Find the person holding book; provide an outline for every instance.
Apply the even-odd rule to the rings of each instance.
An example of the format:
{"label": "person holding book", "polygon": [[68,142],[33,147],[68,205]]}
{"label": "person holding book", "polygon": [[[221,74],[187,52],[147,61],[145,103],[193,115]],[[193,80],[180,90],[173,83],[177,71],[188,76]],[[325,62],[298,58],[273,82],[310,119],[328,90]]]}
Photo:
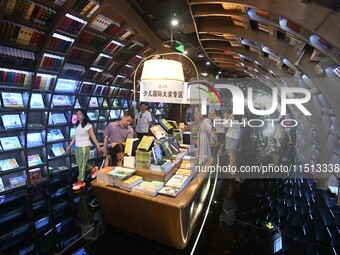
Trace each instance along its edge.
{"label": "person holding book", "polygon": [[78,178],[78,182],[73,186],[72,190],[79,190],[86,185],[84,181],[85,179],[86,170],[91,170],[91,176],[95,177],[98,167],[92,167],[88,162],[90,155],[90,137],[95,144],[99,154],[101,153],[101,148],[94,133],[93,127],[88,117],[86,109],[81,109],[77,111],[77,119],[75,131],[75,135],[66,150],[67,153],[71,153],[70,152],[71,147],[75,144],[76,147],[75,152],[75,158],[79,171]]}
{"label": "person holding book", "polygon": [[142,136],[148,135],[149,131],[150,126],[151,128],[152,122],[152,117],[150,112],[148,111],[147,110],[147,106],[145,102],[141,102],[140,105],[140,111],[137,115],[137,123],[136,128],[137,138],[141,139],[140,140],[144,137]]}
{"label": "person holding book", "polygon": [[104,133],[104,155],[102,156],[106,156],[108,152],[108,147],[109,141],[110,139],[110,147],[112,148],[117,144],[121,143],[125,145],[127,137],[128,138],[132,138],[134,133],[133,129],[130,126],[134,118],[134,114],[130,112],[125,112],[124,115],[120,121],[114,122],[109,123],[107,127],[105,128]]}
{"label": "person holding book", "polygon": [[109,149],[108,152],[108,153],[105,158],[105,162],[104,165],[105,167],[110,166],[123,166],[124,158],[125,145],[120,143],[121,144],[116,144],[114,147]]}

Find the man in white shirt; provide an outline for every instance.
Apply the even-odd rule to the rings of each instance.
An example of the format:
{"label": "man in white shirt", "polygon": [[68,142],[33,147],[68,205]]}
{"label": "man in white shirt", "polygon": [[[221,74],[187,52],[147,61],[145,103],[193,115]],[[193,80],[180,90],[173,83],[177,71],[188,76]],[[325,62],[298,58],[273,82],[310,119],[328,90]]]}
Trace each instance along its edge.
{"label": "man in white shirt", "polygon": [[146,103],[142,102],[140,104],[140,111],[137,115],[137,123],[136,128],[137,136],[140,140],[142,139],[144,135],[148,135],[149,131],[150,126],[151,128],[152,120],[151,112],[147,111],[147,107]]}

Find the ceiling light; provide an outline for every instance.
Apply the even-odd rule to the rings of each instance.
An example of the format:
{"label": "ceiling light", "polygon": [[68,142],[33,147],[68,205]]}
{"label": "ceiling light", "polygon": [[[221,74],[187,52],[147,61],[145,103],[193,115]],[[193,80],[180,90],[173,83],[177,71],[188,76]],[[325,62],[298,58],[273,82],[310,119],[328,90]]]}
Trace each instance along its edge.
{"label": "ceiling light", "polygon": [[206,65],[210,65],[210,62],[208,61],[207,60]]}
{"label": "ceiling light", "polygon": [[221,70],[220,72],[219,70],[218,74],[222,74]]}
{"label": "ceiling light", "polygon": [[204,55],[203,53],[199,53],[197,57],[201,58],[205,56]]}
{"label": "ceiling light", "polygon": [[177,26],[178,24],[178,20],[174,18],[171,22],[172,26]]}
{"label": "ceiling light", "polygon": [[189,51],[185,50],[184,49],[183,54],[187,55],[185,54],[188,54],[188,52]]}
{"label": "ceiling light", "polygon": [[152,59],[154,60],[149,60],[145,61],[144,66],[142,72],[141,79],[142,81],[159,80],[167,80],[182,81],[183,83],[184,79],[183,68],[181,63],[177,61],[164,59]]}
{"label": "ceiling light", "polygon": [[209,74],[205,73],[201,73],[202,76],[207,76]]}

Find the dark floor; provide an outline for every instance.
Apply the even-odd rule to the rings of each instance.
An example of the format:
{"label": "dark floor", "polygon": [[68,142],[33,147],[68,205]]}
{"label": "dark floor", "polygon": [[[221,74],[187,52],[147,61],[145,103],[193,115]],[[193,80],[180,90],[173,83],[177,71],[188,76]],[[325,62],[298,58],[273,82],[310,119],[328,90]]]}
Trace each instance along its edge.
{"label": "dark floor", "polygon": [[[168,254],[180,255],[193,254],[211,255],[236,254],[273,254],[273,235],[279,231],[272,231],[265,227],[264,222],[271,222],[278,227],[282,235],[283,243],[283,248],[278,254],[338,254],[340,242],[339,219],[340,212],[338,207],[328,207],[314,201],[324,194],[329,201],[329,194],[316,192],[313,181],[305,179],[248,179],[238,183],[233,179],[225,179],[219,178],[216,183],[216,189],[203,230],[195,247],[195,244],[204,216],[203,212],[198,226],[195,230],[186,249],[178,250],[110,226],[103,222],[99,237],[96,241],[83,244],[89,254],[153,254],[157,255]],[[284,140],[280,147],[275,146],[272,138],[259,137],[257,138],[249,138],[240,149],[238,156],[238,162],[245,165],[276,163],[294,163],[294,147]],[[314,225],[322,225],[323,213],[331,210],[335,213],[332,232],[333,236],[321,239],[318,230],[314,229]],[[273,152],[280,151],[279,158],[273,156]],[[227,157],[223,155],[220,164],[224,164]],[[324,197],[319,201],[326,201]],[[77,255],[86,253],[78,252]]]}

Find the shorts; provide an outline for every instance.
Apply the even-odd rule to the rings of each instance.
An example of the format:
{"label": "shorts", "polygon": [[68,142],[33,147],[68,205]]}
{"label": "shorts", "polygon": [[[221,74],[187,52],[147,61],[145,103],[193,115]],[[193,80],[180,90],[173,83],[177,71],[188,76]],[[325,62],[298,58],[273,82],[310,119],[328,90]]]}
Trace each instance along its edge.
{"label": "shorts", "polygon": [[232,152],[237,150],[238,140],[239,139],[235,139],[228,137],[226,137],[226,149],[228,152]]}

